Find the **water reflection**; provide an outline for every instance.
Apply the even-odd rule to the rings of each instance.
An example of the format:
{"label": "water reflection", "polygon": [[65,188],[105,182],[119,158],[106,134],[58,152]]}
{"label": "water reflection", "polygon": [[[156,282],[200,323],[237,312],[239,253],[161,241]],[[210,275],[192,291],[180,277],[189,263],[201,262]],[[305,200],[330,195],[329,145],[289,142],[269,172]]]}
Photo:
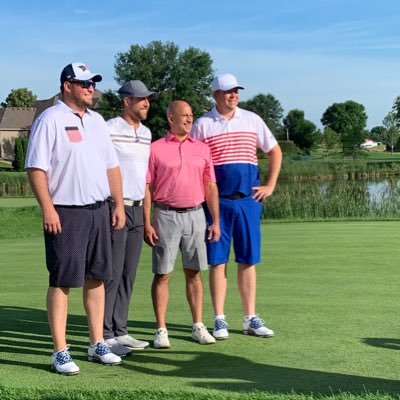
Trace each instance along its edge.
{"label": "water reflection", "polygon": [[385,201],[389,197],[390,198],[394,196],[399,196],[400,192],[400,181],[397,179],[389,179],[391,180],[385,179],[387,180],[373,181],[367,181],[367,189],[372,201],[376,203],[381,203]]}
{"label": "water reflection", "polygon": [[400,215],[400,181],[397,179],[365,180],[367,179],[355,180],[304,181],[280,182],[273,196],[267,202],[264,208],[264,217],[275,218],[346,218],[350,217],[369,218],[392,218]]}

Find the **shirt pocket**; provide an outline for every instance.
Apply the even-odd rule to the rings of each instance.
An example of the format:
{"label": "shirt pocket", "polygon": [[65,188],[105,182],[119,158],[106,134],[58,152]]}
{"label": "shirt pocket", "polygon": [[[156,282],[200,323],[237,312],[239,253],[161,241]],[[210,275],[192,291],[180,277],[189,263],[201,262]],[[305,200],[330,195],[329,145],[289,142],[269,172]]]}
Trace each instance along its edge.
{"label": "shirt pocket", "polygon": [[78,143],[82,141],[83,139],[78,127],[74,126],[76,127],[65,127],[65,131],[67,135],[70,142],[73,143]]}

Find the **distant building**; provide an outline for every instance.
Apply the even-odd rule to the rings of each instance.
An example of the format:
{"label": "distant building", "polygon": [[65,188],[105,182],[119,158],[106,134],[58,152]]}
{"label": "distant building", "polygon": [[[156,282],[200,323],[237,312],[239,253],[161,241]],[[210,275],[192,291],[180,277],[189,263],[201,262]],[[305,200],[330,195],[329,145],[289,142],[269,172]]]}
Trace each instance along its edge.
{"label": "distant building", "polygon": [[[56,95],[47,100],[37,100],[32,108],[20,107],[14,107],[0,108],[0,160],[10,161],[14,160],[14,147],[15,139],[19,136],[28,136],[30,131],[31,126],[36,117],[40,115],[47,108],[54,105],[60,97],[60,92]],[[102,92],[96,89],[93,97],[94,101],[93,109],[96,109],[96,103],[102,97]]]}
{"label": "distant building", "polygon": [[375,142],[374,140],[366,138],[368,139],[363,140],[365,141],[360,145],[361,148],[365,148],[366,149],[376,147],[382,143],[378,142]]}

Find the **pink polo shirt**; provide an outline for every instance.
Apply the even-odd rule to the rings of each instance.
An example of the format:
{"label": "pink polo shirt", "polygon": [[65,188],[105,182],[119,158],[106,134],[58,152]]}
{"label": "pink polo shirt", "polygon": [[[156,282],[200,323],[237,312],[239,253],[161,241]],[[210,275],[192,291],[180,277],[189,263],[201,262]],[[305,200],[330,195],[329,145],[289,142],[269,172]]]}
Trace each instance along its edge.
{"label": "pink polo shirt", "polygon": [[186,140],[182,142],[178,140],[175,136],[168,132],[165,137],[153,142],[150,146],[150,156],[146,182],[152,185],[153,191],[153,201],[156,201],[167,204],[173,207],[193,207],[198,205],[205,201],[204,182],[216,182],[215,174],[210,151],[207,145],[188,136]]}

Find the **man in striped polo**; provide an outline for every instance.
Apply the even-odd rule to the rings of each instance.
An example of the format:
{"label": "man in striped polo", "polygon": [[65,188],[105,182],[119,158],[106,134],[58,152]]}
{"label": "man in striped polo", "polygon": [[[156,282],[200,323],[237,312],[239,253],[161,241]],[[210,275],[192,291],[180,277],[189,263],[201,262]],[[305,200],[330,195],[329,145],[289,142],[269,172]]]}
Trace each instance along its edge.
{"label": "man in striped polo", "polygon": [[150,101],[155,100],[159,96],[157,92],[148,90],[145,84],[139,80],[130,80],[122,85],[118,92],[122,103],[123,110],[122,115],[107,121],[110,130],[111,138],[119,160],[122,177],[124,204],[126,219],[126,223],[123,229],[112,231],[113,279],[105,282],[106,301],[105,306],[104,338],[114,354],[121,356],[127,355],[133,350],[142,350],[150,345],[147,341],[139,340],[129,335],[127,325],[130,301],[142,247],[144,230],[143,215],[143,200],[145,192],[147,170],[150,151],[151,131],[141,122],[146,119],[150,106]]}
{"label": "man in striped polo", "polygon": [[[238,269],[238,285],[243,307],[243,333],[264,337],[273,336],[273,331],[266,326],[256,313],[256,273],[255,264],[260,262],[261,242],[260,221],[262,209],[262,201],[272,194],[276,185],[281,165],[282,156],[280,148],[272,133],[261,118],[254,113],[238,107],[239,97],[239,89],[244,89],[231,73],[216,76],[212,83],[212,91],[216,104],[210,111],[196,121],[191,132],[192,137],[202,141],[209,145],[214,163],[219,194],[221,238],[218,242],[207,242],[208,261],[211,266],[210,273],[210,288],[215,315],[213,336],[217,339],[228,339],[228,323],[225,321],[224,308],[227,286],[226,270],[232,238]],[[260,182],[257,157],[257,147],[265,152],[269,159],[269,172],[265,183]]]}

